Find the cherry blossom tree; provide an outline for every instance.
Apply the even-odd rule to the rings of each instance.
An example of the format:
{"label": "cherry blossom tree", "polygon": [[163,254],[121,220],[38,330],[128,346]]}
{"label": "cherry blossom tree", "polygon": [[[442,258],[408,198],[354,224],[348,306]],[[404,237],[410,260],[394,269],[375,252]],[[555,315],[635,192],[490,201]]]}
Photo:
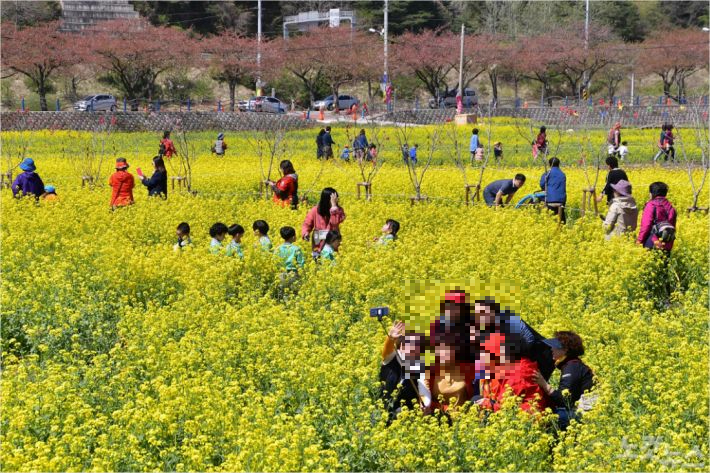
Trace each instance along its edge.
{"label": "cherry blossom tree", "polygon": [[244,78],[255,76],[257,72],[257,39],[242,36],[229,31],[225,31],[218,35],[203,39],[201,43],[202,49],[209,57],[207,61],[213,79],[227,84],[229,89],[230,111],[235,112],[235,95],[236,87]]}

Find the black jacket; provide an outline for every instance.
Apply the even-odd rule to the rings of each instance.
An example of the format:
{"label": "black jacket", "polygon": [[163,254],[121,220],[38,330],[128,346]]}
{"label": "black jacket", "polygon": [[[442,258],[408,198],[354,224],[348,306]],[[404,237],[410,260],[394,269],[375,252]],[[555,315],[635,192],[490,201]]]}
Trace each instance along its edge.
{"label": "black jacket", "polygon": [[322,138],[322,142],[324,146],[331,146],[335,144],[333,139],[330,133],[326,132],[323,136]]}
{"label": "black jacket", "polygon": [[[381,366],[379,378],[381,385],[381,395],[389,412],[393,413],[404,404],[410,409],[412,409],[419,404],[417,394],[411,382],[405,378],[405,369],[399,362],[396,355],[386,364]],[[398,396],[395,398],[391,395],[396,391],[399,386]]]}
{"label": "black jacket", "polygon": [[[552,392],[550,396],[553,402],[559,407],[566,407],[569,402],[570,407],[579,400],[582,394],[593,386],[593,373],[591,369],[578,358],[574,358],[566,360],[558,366],[561,372],[559,385],[557,389]],[[569,397],[567,403],[562,393],[565,389],[569,390]]]}
{"label": "black jacket", "polygon": [[143,179],[142,183],[148,188],[149,196],[156,196],[161,194],[165,197],[167,197],[167,171],[155,171],[152,176],[148,179]]}
{"label": "black jacket", "polygon": [[605,186],[602,192],[606,195],[607,199],[607,204],[610,204],[614,196],[613,190],[611,187],[612,184],[615,184],[622,180],[628,181],[628,178],[624,170],[617,168],[612,170],[607,174]]}

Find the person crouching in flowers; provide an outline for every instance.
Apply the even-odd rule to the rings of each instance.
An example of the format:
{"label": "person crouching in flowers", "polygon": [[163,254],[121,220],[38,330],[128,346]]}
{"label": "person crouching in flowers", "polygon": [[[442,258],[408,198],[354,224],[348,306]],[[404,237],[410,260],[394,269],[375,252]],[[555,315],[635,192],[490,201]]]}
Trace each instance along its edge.
{"label": "person crouching in flowers", "polygon": [[339,249],[340,245],[342,241],[342,237],[339,231],[335,230],[330,230],[327,234],[325,239],[325,243],[320,253],[320,259],[324,261],[329,261],[334,262],[335,260],[336,253]]}
{"label": "person crouching in flowers", "polygon": [[296,232],[294,228],[289,226],[285,226],[280,229],[280,234],[284,242],[277,248],[277,255],[283,263],[286,272],[297,274],[299,269],[303,268],[305,264],[305,258],[302,249],[295,244],[296,238]]}
{"label": "person crouching in flowers", "polygon": [[175,251],[179,251],[191,245],[190,232],[191,231],[190,226],[187,222],[181,222],[177,227],[176,231],[177,241],[173,248]]}
{"label": "person crouching in flowers", "polygon": [[245,232],[244,228],[240,225],[236,224],[232,224],[228,229],[228,234],[233,238],[227,245],[225,250],[226,256],[233,257],[237,257],[243,260],[244,256],[243,250],[241,246],[241,239]]}
{"label": "person crouching in flowers", "polygon": [[535,380],[550,398],[554,407],[554,411],[559,417],[559,426],[561,430],[566,430],[571,419],[576,419],[576,409],[575,405],[584,392],[592,388],[594,383],[594,376],[592,370],[578,358],[584,354],[583,342],[580,336],[574,332],[568,331],[557,331],[554,338],[544,340],[552,349],[556,367],[561,371],[559,386],[555,390],[538,371],[535,375]]}
{"label": "person crouching in flowers", "polygon": [[57,194],[56,193],[56,189],[54,185],[46,185],[44,190],[44,194],[42,196],[43,199],[48,202],[55,202],[59,200],[59,198]]}
{"label": "person crouching in flowers", "polygon": [[346,218],[344,211],[340,205],[337,191],[333,188],[327,187],[322,190],[319,203],[309,210],[302,226],[301,231],[302,237],[306,242],[310,237],[312,241],[312,252],[315,260],[325,244],[325,237],[330,230],[339,230],[339,226]]}
{"label": "person crouching in flowers", "polygon": [[128,206],[134,204],[133,191],[135,184],[134,176],[127,172],[129,165],[125,158],[117,158],[115,166],[116,172],[109,177],[109,184],[112,189],[112,194],[110,207],[113,211],[119,207]]}
{"label": "person crouching in flowers", "polygon": [[380,237],[375,237],[374,241],[379,245],[386,245],[391,242],[397,239],[398,232],[400,228],[399,222],[393,219],[387,219],[385,225],[381,228],[382,234]]}
{"label": "person crouching in flowers", "polygon": [[37,201],[45,191],[45,187],[43,182],[39,175],[36,172],[36,166],[33,159],[29,158],[25,158],[20,164],[19,167],[23,172],[16,177],[11,187],[14,197],[21,197],[29,195],[33,195]]}
{"label": "person crouching in flowers", "polygon": [[424,335],[406,330],[404,322],[396,321],[389,330],[382,352],[382,361],[380,369],[379,378],[381,385],[381,395],[392,421],[401,410],[402,406],[406,406],[411,410],[417,406],[422,409],[428,409],[432,403],[431,393],[425,382],[425,365],[422,356],[422,350],[425,345],[425,339]]}
{"label": "person crouching in flowers", "polygon": [[270,180],[265,183],[272,188],[273,194],[273,201],[284,207],[288,206],[295,211],[298,207],[298,176],[291,161],[289,160],[282,160],[279,167],[283,177],[276,182]]}
{"label": "person crouching in flowers", "polygon": [[547,394],[536,382],[538,369],[537,363],[526,356],[521,355],[521,348],[522,340],[519,335],[511,333],[494,333],[489,335],[482,344],[483,352],[480,359],[487,365],[486,371],[488,379],[482,381],[482,396],[480,403],[483,407],[495,411],[499,410],[507,391],[510,390],[511,395],[521,398],[520,408],[528,412],[535,409],[542,411],[552,404]]}
{"label": "person crouching in flowers", "polygon": [[225,248],[223,242],[228,232],[228,227],[224,224],[220,222],[216,222],[210,229],[209,234],[211,238],[210,246],[209,250],[210,254],[217,255],[224,254]]}

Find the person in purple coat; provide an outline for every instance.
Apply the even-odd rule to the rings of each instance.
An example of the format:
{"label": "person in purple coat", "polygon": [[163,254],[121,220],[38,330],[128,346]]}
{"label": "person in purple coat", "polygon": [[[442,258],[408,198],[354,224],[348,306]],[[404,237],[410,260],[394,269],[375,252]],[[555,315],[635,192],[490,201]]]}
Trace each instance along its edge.
{"label": "person in purple coat", "polygon": [[24,172],[17,176],[12,185],[12,192],[15,197],[20,197],[28,195],[34,195],[37,200],[45,191],[44,183],[38,174],[35,172],[36,168],[34,161],[30,158],[26,158],[20,163],[19,168]]}

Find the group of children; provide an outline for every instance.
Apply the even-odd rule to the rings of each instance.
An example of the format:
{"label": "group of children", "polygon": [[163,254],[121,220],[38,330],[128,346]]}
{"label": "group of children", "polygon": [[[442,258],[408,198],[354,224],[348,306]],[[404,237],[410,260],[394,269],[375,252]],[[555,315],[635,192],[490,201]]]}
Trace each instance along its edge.
{"label": "group of children", "polygon": [[[306,259],[303,250],[295,243],[297,238],[296,230],[290,226],[281,227],[279,233],[284,242],[275,251],[269,233],[270,228],[267,222],[263,220],[256,220],[252,226],[253,232],[256,239],[255,247],[267,253],[273,253],[278,257],[287,273],[296,273],[305,266]],[[244,258],[244,251],[242,245],[242,239],[245,233],[244,227],[238,224],[227,225],[221,222],[217,222],[210,227],[209,232],[210,240],[209,253],[215,255],[223,255],[229,257]],[[325,236],[323,248],[314,257],[315,262],[326,261],[334,262],[342,241],[342,234],[337,230],[329,230]],[[388,219],[382,229],[382,235],[374,238],[375,244],[384,246],[397,239],[400,226],[399,222],[393,219]],[[182,222],[177,227],[176,231],[177,241],[174,246],[174,250],[179,251],[192,245],[190,234],[190,225],[186,222]],[[228,234],[231,238],[227,243],[226,240]]]}

